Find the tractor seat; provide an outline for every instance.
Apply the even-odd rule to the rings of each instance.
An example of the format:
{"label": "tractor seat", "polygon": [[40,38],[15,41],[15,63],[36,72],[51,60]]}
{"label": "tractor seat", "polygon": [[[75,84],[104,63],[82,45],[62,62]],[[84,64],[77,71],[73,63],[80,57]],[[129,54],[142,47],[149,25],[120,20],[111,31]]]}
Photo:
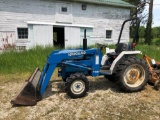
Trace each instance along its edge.
{"label": "tractor seat", "polygon": [[108,57],[113,56],[118,56],[122,51],[126,51],[131,50],[131,44],[130,43],[128,44],[124,43],[120,43],[116,45],[116,47],[115,52],[107,53],[107,56],[110,56]]}
{"label": "tractor seat", "polygon": [[110,52],[112,53],[107,53],[108,58],[109,57],[113,56],[117,56],[119,55],[115,52]]}

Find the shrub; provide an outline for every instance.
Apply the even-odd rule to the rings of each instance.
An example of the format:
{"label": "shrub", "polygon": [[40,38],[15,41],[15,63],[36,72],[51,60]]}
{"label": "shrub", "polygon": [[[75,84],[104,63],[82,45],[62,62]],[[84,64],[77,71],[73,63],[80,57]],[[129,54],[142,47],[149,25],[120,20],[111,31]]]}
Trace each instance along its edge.
{"label": "shrub", "polygon": [[155,41],[155,45],[160,45],[160,38],[155,38],[154,41]]}

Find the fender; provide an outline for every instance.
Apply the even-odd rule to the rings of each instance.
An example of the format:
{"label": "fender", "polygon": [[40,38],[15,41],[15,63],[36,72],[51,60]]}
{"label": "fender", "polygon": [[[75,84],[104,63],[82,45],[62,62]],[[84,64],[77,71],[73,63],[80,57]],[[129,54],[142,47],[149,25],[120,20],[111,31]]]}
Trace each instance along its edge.
{"label": "fender", "polygon": [[142,52],[140,51],[124,51],[122,52],[118,55],[118,56],[113,62],[110,69],[110,74],[113,74],[115,72],[116,68],[117,64],[118,65],[120,61],[123,57],[123,56],[128,55],[133,55],[142,54]]}

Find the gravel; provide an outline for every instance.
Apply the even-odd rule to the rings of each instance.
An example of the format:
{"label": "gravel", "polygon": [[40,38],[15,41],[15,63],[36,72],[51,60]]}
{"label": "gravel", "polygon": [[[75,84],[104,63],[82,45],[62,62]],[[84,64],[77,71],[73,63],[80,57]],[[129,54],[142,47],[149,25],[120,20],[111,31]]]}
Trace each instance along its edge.
{"label": "gravel", "polygon": [[49,85],[43,97],[43,100],[39,101],[36,106],[29,106],[25,107],[25,106],[14,107],[10,104],[10,100],[14,98],[16,94],[23,84],[22,80],[17,82],[15,81],[10,81],[0,84],[0,120],[38,120],[36,119],[45,120],[109,120],[122,120],[120,119],[127,120],[160,120],[160,91],[154,91],[153,86],[147,85],[141,92],[131,93],[124,93],[119,90],[118,86],[102,77],[92,78],[90,76],[90,90],[86,96],[82,98],[74,99],[69,98],[66,94],[64,90],[64,83],[59,80],[52,80]]}

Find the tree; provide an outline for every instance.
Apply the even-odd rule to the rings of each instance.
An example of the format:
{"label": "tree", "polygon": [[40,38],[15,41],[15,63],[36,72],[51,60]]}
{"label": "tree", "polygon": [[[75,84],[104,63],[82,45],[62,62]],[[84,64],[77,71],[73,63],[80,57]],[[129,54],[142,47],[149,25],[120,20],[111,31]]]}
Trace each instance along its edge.
{"label": "tree", "polygon": [[[143,22],[145,24],[147,21],[145,33],[144,38],[145,36],[145,42],[146,44],[150,44],[153,37],[152,36],[152,26],[153,10],[153,0],[133,0],[135,1],[131,0],[123,0],[137,6],[137,9],[136,10],[131,10],[131,12],[135,11],[134,12],[133,14],[132,12],[132,15],[140,17],[141,22]],[[146,4],[149,4],[149,14],[143,15],[142,13],[144,9]],[[147,20],[145,19],[147,16]],[[130,31],[133,32],[133,31],[134,30]],[[133,27],[132,28],[133,30]]]}
{"label": "tree", "polygon": [[146,28],[145,33],[145,43],[147,44],[151,44],[151,43],[152,37],[153,39],[151,32],[152,34],[152,25],[153,11],[153,0],[150,0],[149,5],[149,14]]}
{"label": "tree", "polygon": [[145,29],[147,29],[143,26],[140,26],[139,31],[139,38],[144,38],[145,34]]}
{"label": "tree", "polygon": [[152,28],[152,37],[155,38],[160,38],[160,27],[156,27]]}
{"label": "tree", "polygon": [[[143,14],[142,14],[145,8],[145,6],[146,0],[123,0],[131,4],[136,6],[136,7],[131,9],[131,17],[134,18],[132,17],[137,17],[138,16],[142,22],[143,18],[144,20]],[[132,24],[132,26],[130,28],[130,37],[133,38],[134,36],[136,25],[137,24]],[[137,43],[139,41],[139,37],[141,37],[141,35],[139,36],[138,34],[137,39]]]}
{"label": "tree", "polygon": [[142,12],[144,11],[145,7],[146,0],[123,0],[133,5],[135,5],[135,8],[131,8],[131,17],[139,16],[141,20],[142,19],[143,19],[142,15],[143,17]]}

